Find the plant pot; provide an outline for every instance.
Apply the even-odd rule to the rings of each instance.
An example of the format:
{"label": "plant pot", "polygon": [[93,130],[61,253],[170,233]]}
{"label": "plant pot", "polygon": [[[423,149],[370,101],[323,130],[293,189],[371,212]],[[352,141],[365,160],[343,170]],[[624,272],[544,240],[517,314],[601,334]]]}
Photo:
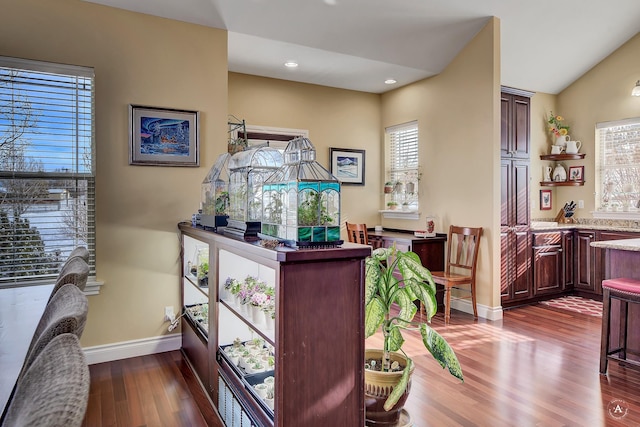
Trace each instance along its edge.
{"label": "plant pot", "polygon": [[385,185],[384,188],[384,193],[386,193],[388,194],[393,192],[394,188],[394,186],[392,185]]}
{"label": "plant pot", "polygon": [[[411,385],[411,376],[415,368],[412,367],[407,388],[404,394],[390,411],[385,411],[383,406],[389,395],[402,376],[402,371],[396,372],[382,372],[365,369],[365,426],[384,426],[395,427],[399,421],[400,415],[410,391]],[[379,349],[365,349],[365,360],[382,358],[383,351]],[[407,360],[402,354],[393,352],[390,360],[399,362],[401,366],[406,366]]]}

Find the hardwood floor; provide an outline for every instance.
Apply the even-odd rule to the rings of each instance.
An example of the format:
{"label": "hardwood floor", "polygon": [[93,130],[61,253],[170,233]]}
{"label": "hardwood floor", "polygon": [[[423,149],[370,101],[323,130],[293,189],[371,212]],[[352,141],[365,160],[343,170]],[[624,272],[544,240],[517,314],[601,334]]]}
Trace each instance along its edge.
{"label": "hardwood floor", "polygon": [[90,427],[114,426],[123,427],[161,426],[174,427],[184,426],[193,427],[208,426],[219,427],[223,426],[195,376],[179,350],[163,353],[92,365],[90,367],[91,382],[88,406],[83,426]]}
{"label": "hardwood floor", "polygon": [[[622,367],[610,361],[608,376],[598,375],[601,319],[539,305],[505,310],[504,320],[498,322],[474,321],[470,315],[453,311],[450,324],[445,327],[441,313],[434,318],[432,324],[454,348],[463,368],[465,382],[461,383],[440,368],[423,347],[416,332],[408,338],[405,348],[416,364],[411,393],[406,405],[415,427],[442,426],[640,426],[640,371]],[[89,406],[84,425],[92,427],[109,426],[191,426],[221,425],[180,352],[175,351],[91,366],[91,386]],[[367,340],[367,347],[377,347],[381,337],[375,336]]]}
{"label": "hardwood floor", "polygon": [[[601,318],[554,309],[540,304],[506,311],[502,321],[492,322],[481,320],[474,322],[470,315],[455,312],[448,327],[444,325],[442,313],[436,316],[432,323],[453,347],[463,368],[465,382],[461,383],[440,367],[418,340],[417,333],[405,349],[416,363],[412,389],[406,406],[416,426],[640,426],[640,372],[621,367],[616,363],[609,362],[609,376],[598,375]],[[373,345],[380,338],[372,337],[366,346]],[[620,402],[620,407],[611,406],[613,415],[609,415],[608,407]],[[619,417],[626,410],[626,416]]]}

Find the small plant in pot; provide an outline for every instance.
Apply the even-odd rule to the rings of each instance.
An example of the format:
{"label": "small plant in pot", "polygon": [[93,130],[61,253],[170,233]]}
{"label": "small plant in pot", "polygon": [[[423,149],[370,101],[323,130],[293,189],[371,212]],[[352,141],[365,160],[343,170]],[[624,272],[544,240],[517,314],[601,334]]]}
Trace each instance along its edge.
{"label": "small plant in pot", "polygon": [[[456,355],[445,339],[428,324],[437,311],[436,290],[430,271],[423,266],[418,255],[410,251],[398,251],[395,246],[388,248],[380,248],[373,251],[371,256],[366,259],[365,294],[365,338],[372,336],[381,328],[383,336],[383,350],[365,350],[365,401],[367,426],[395,426],[410,390],[411,377],[414,367],[413,362],[402,349],[404,342],[402,330],[419,330],[425,347],[443,368],[447,368],[453,376],[463,381],[463,374]],[[413,301],[420,301],[425,308],[426,322],[414,320],[417,308]],[[395,303],[400,308],[397,316],[391,306]]]}

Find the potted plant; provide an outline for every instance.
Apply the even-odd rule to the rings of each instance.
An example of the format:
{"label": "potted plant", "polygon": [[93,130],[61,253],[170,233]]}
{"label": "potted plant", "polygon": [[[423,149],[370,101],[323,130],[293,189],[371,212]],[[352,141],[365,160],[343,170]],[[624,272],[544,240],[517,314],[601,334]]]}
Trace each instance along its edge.
{"label": "potted plant", "polygon": [[392,193],[394,189],[394,183],[390,181],[387,181],[384,185],[384,193]]}
{"label": "potted plant", "polygon": [[[365,400],[367,425],[379,426],[384,425],[394,426],[397,422],[409,392],[414,364],[402,349],[404,341],[402,334],[402,330],[419,330],[425,347],[443,368],[447,368],[453,376],[463,381],[463,374],[455,353],[444,338],[428,324],[437,311],[437,304],[435,296],[436,289],[430,271],[423,266],[418,255],[410,251],[398,251],[395,246],[375,249],[365,262],[366,273],[365,280],[365,338],[370,337],[381,328],[383,335],[383,350],[365,350]],[[426,322],[414,320],[417,309],[414,301],[420,301],[426,310]],[[396,316],[392,304],[397,304],[399,311]]]}
{"label": "potted plant", "polygon": [[391,210],[396,210],[398,206],[398,203],[394,201],[389,201],[391,202],[387,202],[387,207]]}

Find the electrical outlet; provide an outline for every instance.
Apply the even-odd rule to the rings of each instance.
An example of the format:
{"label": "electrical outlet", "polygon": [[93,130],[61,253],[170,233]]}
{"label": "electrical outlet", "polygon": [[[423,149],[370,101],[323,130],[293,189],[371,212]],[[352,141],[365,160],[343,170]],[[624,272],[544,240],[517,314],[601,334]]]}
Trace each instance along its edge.
{"label": "electrical outlet", "polygon": [[173,306],[166,306],[165,309],[164,316],[164,320],[167,321],[173,322],[175,319],[174,309]]}
{"label": "electrical outlet", "polygon": [[583,207],[584,209],[584,200],[578,200],[578,208],[582,209]]}

